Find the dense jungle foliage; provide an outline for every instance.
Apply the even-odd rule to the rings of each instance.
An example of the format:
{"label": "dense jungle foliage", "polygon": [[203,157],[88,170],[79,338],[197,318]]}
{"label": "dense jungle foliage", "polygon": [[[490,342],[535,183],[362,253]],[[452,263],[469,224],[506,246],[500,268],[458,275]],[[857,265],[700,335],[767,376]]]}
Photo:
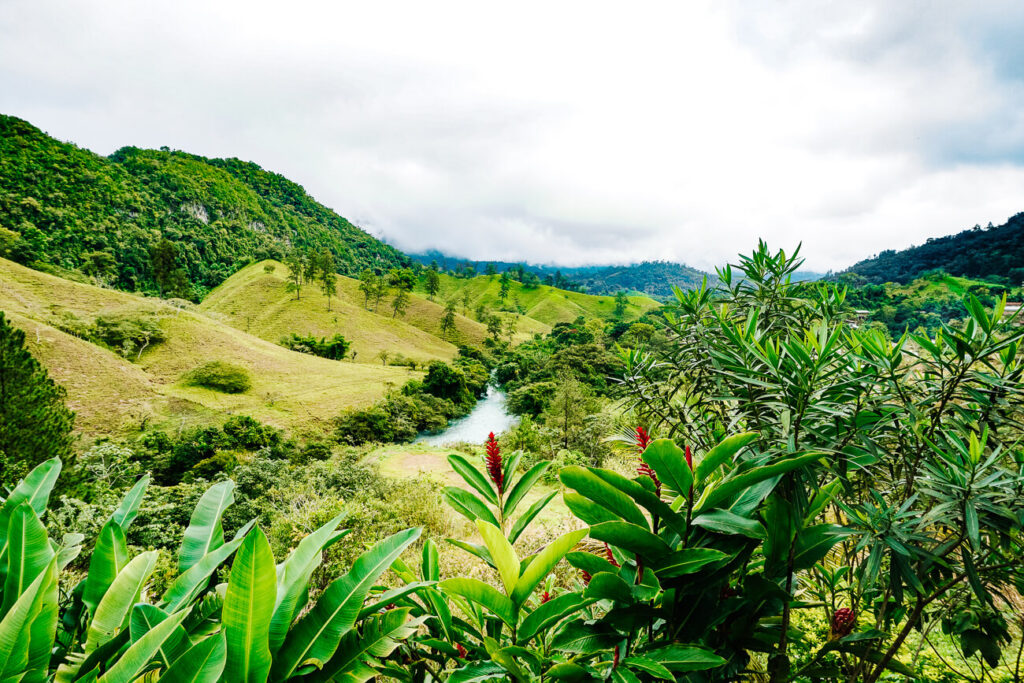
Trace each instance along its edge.
{"label": "dense jungle foliage", "polygon": [[874,284],[889,282],[907,283],[931,270],[941,269],[952,275],[990,281],[996,284],[1019,286],[1024,282],[1024,212],[1009,218],[1005,224],[998,226],[989,225],[985,228],[978,226],[953,235],[928,239],[925,244],[898,251],[888,250],[879,253],[876,257],[859,262],[840,274],[840,278],[852,284],[863,282]]}
{"label": "dense jungle foliage", "polygon": [[[831,284],[794,282],[799,258],[762,247],[720,273],[717,287],[678,293],[673,304],[632,324],[576,320],[515,348],[464,349],[453,363],[432,365],[424,378],[388,398],[469,404],[494,370],[524,422],[501,437],[448,456],[459,485],[426,477],[388,478],[339,432],[334,440],[302,440],[240,415],[219,426],[100,442],[78,456],[44,461],[7,492],[0,513],[0,678],[15,680],[361,681],[376,677],[406,681],[564,680],[583,681],[1021,681],[1024,454],[1020,449],[1024,329],[968,292],[960,321],[892,339],[882,329],[850,326],[847,290]],[[370,431],[402,420],[382,407]]]}
{"label": "dense jungle foliage", "polygon": [[410,262],[402,253],[380,242],[311,198],[301,186],[248,162],[232,159],[210,159],[178,151],[123,148],[107,158],[51,137],[21,119],[0,115],[0,255],[23,264],[59,272],[75,271],[118,288],[196,300],[243,265],[267,258],[281,259],[291,247],[331,251],[343,274],[356,275],[366,267],[387,270]]}

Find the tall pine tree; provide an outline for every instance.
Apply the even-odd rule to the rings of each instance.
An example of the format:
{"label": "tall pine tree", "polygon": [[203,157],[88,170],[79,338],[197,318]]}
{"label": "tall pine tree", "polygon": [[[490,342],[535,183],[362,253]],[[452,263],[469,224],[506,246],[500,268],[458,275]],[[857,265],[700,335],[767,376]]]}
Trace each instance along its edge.
{"label": "tall pine tree", "polygon": [[56,456],[66,458],[72,451],[74,414],[65,406],[66,391],[51,380],[46,371],[25,347],[25,336],[23,331],[12,326],[4,314],[0,311],[0,482],[10,485],[22,478],[38,463]]}

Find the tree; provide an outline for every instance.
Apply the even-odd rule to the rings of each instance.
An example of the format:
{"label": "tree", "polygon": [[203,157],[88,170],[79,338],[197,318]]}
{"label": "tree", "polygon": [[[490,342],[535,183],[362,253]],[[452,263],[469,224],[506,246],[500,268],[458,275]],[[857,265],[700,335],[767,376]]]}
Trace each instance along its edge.
{"label": "tree", "polygon": [[0,310],[0,482],[11,485],[39,463],[53,457],[66,457],[71,454],[73,442],[72,431],[75,416],[65,405],[66,391],[49,377],[46,371],[25,347],[25,336],[22,330],[14,328]]}
{"label": "tree", "polygon": [[507,299],[510,289],[510,280],[507,270],[501,274],[500,281],[500,288],[499,299],[503,302]]}
{"label": "tree", "polygon": [[436,270],[428,269],[425,273],[424,287],[428,295],[428,299],[433,300],[434,297],[438,292],[440,288],[440,277]]}
{"label": "tree", "polygon": [[323,249],[316,259],[316,266],[317,276],[322,291],[327,298],[327,311],[331,310],[331,297],[337,293],[336,278],[336,265],[334,256],[328,249]]}
{"label": "tree", "polygon": [[505,322],[505,331],[508,337],[510,344],[517,330],[517,321],[514,315],[510,315]]}
{"label": "tree", "polygon": [[293,250],[285,257],[285,264],[288,270],[286,290],[290,292],[295,292],[296,296],[296,301],[300,299],[302,286],[304,281],[303,277],[305,268],[305,262],[301,253],[297,250]]}
{"label": "tree", "polygon": [[487,320],[487,330],[496,342],[502,333],[503,327],[501,318],[497,315],[491,315]]}
{"label": "tree", "polygon": [[614,315],[619,318],[623,317],[626,311],[629,302],[625,292],[623,291],[618,291],[615,296],[615,302]]}
{"label": "tree", "polygon": [[318,267],[319,263],[318,254],[314,251],[303,252],[302,258],[303,268],[303,278],[305,283],[311,283],[317,280]]}
{"label": "tree", "polygon": [[456,329],[455,321],[456,307],[454,300],[451,300],[446,303],[440,326],[441,328],[442,338],[446,338],[448,334]]}
{"label": "tree", "polygon": [[372,269],[365,268],[360,275],[360,282],[359,289],[364,295],[364,305],[369,311],[369,303],[370,299],[376,297],[377,292],[380,284],[380,279]]}
{"label": "tree", "polygon": [[186,270],[178,265],[178,251],[175,244],[164,238],[150,249],[150,259],[154,275],[154,279],[157,284],[160,296],[172,298],[177,297],[186,298],[190,297],[188,274]]}
{"label": "tree", "polygon": [[485,268],[485,273],[488,277],[493,276],[497,273],[497,270],[494,263],[488,263]]}
{"label": "tree", "polygon": [[580,432],[584,425],[584,420],[589,411],[591,398],[586,386],[579,381],[573,373],[565,372],[558,377],[555,390],[547,410],[547,418],[544,423],[551,425],[556,430],[557,438],[563,448],[569,450],[576,434]]}
{"label": "tree", "polygon": [[485,321],[485,318],[487,314],[487,309],[485,303],[481,300],[477,305],[474,312],[477,320],[481,322]]}
{"label": "tree", "polygon": [[461,301],[463,310],[463,315],[467,315],[469,310],[470,301],[471,299],[468,289],[462,293]]}
{"label": "tree", "polygon": [[393,318],[399,315],[404,316],[408,306],[410,298],[409,292],[404,289],[398,288],[395,292],[392,302]]}
{"label": "tree", "polygon": [[394,268],[389,271],[387,280],[388,284],[394,287],[408,291],[412,290],[415,284],[415,276],[412,270],[408,268]]}

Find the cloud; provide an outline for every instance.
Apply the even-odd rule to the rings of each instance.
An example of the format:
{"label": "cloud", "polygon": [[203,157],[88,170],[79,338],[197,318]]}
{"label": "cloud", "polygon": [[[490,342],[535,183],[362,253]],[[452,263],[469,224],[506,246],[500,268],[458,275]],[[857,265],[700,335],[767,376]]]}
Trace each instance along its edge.
{"label": "cloud", "polygon": [[124,0],[78,5],[38,0],[0,2],[0,110],[27,118],[53,134],[106,154],[128,144],[250,159],[301,183],[319,200],[404,249],[436,248],[469,257],[571,264],[669,258],[708,268],[754,246],[758,237],[787,248],[802,240],[809,268],[838,268],[887,248],[897,248],[987,221],[999,222],[1024,207],[1024,84],[1019,65],[1024,9],[1017,3],[915,2],[901,3],[719,2],[618,4],[608,3],[338,3],[182,2],[161,6]]}

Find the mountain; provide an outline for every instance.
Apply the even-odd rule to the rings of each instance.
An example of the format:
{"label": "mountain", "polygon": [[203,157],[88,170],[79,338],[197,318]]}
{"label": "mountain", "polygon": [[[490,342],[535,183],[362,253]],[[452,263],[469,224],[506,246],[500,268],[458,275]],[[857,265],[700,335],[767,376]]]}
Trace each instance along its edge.
{"label": "mountain", "polygon": [[999,284],[1017,286],[1024,280],[1024,213],[1017,213],[1000,226],[976,227],[953,235],[928,239],[925,244],[898,251],[892,250],[883,251],[874,258],[861,261],[836,276],[840,280],[856,284],[865,282],[876,284],[887,282],[907,283],[932,270],[940,269],[953,276],[984,280]]}
{"label": "mountain", "polygon": [[84,273],[127,291],[156,292],[151,250],[164,239],[174,245],[174,267],[184,269],[189,298],[198,299],[245,264],[268,258],[281,258],[291,246],[331,250],[343,274],[356,274],[367,266],[383,270],[410,264],[406,255],[374,238],[310,197],[301,186],[253,163],[232,159],[210,159],[178,151],[123,148],[107,158],[53,138],[22,119],[0,115],[0,257],[60,274]]}

